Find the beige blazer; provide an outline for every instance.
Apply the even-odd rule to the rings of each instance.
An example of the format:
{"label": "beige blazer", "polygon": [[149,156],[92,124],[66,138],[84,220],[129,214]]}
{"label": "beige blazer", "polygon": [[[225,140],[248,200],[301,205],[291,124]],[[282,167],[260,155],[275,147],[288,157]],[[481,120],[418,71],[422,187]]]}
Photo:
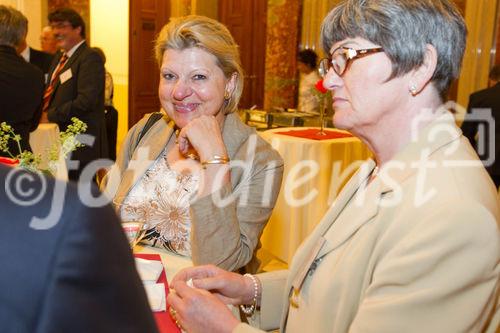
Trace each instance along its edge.
{"label": "beige blazer", "polygon": [[[231,173],[231,184],[210,196],[200,198],[190,205],[191,227],[191,246],[193,263],[197,265],[211,263],[228,270],[235,270],[246,265],[249,271],[256,271],[258,264],[254,254],[259,245],[260,235],[269,218],[276,201],[282,180],[283,162],[279,154],[265,141],[257,135],[254,129],[243,124],[236,114],[228,114],[225,120],[223,130],[223,139],[232,164]],[[137,145],[137,139],[149,116],[147,115],[128,132],[112,172],[105,180],[106,193],[117,198],[126,196],[163,151],[168,142],[174,134],[174,123],[165,116],[152,126]],[[221,208],[214,203],[213,196],[224,198],[232,194],[237,198]]]}
{"label": "beige blazer", "polygon": [[[455,126],[451,115],[446,114],[425,129],[416,142],[409,143],[394,159],[394,164],[387,164],[365,189],[365,183],[374,167],[374,161],[368,161],[348,183],[320,223],[296,253],[289,271],[259,275],[263,284],[262,310],[255,319],[255,324],[264,329],[278,328],[287,332],[440,332],[495,332],[500,320],[498,305],[500,264],[499,210],[496,191],[491,180],[482,166],[462,166],[464,161],[468,163],[478,161],[476,155],[469,143]],[[306,265],[308,255],[322,236],[326,241],[316,257],[321,259],[315,270],[310,269],[296,298],[298,308],[291,306],[289,300],[292,290],[292,283]],[[240,323],[235,332],[251,332],[257,329]],[[419,168],[419,163],[427,154],[427,168]],[[447,127],[445,131],[439,131],[444,123]]]}

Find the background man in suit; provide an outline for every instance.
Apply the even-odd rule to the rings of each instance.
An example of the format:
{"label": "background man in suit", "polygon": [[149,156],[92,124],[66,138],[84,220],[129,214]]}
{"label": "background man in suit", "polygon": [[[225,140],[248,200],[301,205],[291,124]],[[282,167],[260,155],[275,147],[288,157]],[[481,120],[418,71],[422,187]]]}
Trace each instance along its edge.
{"label": "background man in suit", "polygon": [[[462,126],[463,135],[468,138],[482,160],[486,160],[489,156],[490,148],[490,142],[495,143],[495,147],[492,151],[494,154],[494,161],[492,165],[486,167],[497,188],[500,186],[500,163],[498,160],[500,149],[500,125],[497,120],[500,114],[500,65],[495,65],[490,72],[489,77],[489,88],[481,90],[472,94],[469,99],[469,103],[465,120]],[[484,149],[479,149],[481,144],[478,140],[479,122],[471,119],[471,112],[473,111],[481,113],[491,111],[492,118],[495,120],[495,126],[493,132],[489,131],[488,126],[485,126],[485,140]]]}
{"label": "background man in suit", "polygon": [[[3,213],[0,219],[2,228],[0,235],[0,283],[2,290],[0,297],[0,331],[5,333],[54,332],[158,332],[127,241],[119,223],[111,207],[89,208],[82,203],[75,187],[69,183],[63,183],[18,169],[13,169],[0,165],[0,179],[5,186],[0,187],[0,208]],[[32,217],[45,217],[51,211],[51,205],[64,203],[61,216],[55,225],[49,228],[33,228]],[[26,197],[27,192],[16,191],[16,182],[22,178],[27,186],[36,194],[32,197]],[[40,193],[40,200],[31,200]],[[55,198],[59,194],[65,198]],[[54,191],[62,187],[63,191]],[[98,192],[93,188],[94,196]]]}
{"label": "background man in suit", "polygon": [[[0,5],[0,122],[6,122],[13,127],[14,131],[21,136],[21,150],[30,150],[29,139],[29,133],[37,127],[40,117],[43,88],[43,75],[41,71],[33,65],[28,63],[16,53],[16,49],[23,40],[27,30],[27,20],[22,13],[11,7]],[[11,141],[9,151],[15,155],[19,154],[17,144]],[[0,152],[1,155],[10,156],[4,152]]]}
{"label": "background man in suit", "polygon": [[104,94],[105,74],[103,62],[99,54],[90,48],[85,41],[85,24],[81,16],[74,9],[60,8],[49,14],[48,18],[59,47],[62,51],[57,53],[51,67],[48,83],[45,90],[42,120],[57,123],[61,130],[65,130],[70,123],[72,117],[77,117],[88,125],[87,134],[91,135],[95,140],[92,145],[88,144],[84,147],[76,150],[70,158],[80,162],[76,171],[70,164],[69,168],[69,179],[77,180],[86,165],[95,160],[108,157],[107,142],[104,117]]}
{"label": "background man in suit", "polygon": [[53,55],[58,51],[57,43],[55,38],[51,27],[50,26],[47,26],[43,27],[40,35],[40,39],[41,47],[42,51]]}
{"label": "background man in suit", "polygon": [[48,74],[49,69],[53,58],[53,55],[34,49],[28,46],[26,40],[26,34],[17,49],[18,53],[28,62],[36,66],[41,69],[44,74]]}

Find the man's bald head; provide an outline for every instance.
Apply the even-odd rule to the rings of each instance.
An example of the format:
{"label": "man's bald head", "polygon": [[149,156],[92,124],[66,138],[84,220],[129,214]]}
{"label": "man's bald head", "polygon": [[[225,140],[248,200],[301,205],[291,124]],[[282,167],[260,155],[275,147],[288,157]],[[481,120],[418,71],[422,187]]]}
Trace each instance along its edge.
{"label": "man's bald head", "polygon": [[55,54],[58,50],[56,41],[51,27],[50,26],[46,26],[42,28],[41,35],[40,34],[41,49],[45,52],[52,54]]}

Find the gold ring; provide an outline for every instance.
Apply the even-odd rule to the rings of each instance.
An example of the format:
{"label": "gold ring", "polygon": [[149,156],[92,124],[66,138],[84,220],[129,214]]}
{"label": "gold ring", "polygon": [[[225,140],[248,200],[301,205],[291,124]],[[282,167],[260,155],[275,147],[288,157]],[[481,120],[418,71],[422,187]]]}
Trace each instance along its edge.
{"label": "gold ring", "polygon": [[175,322],[176,326],[182,329],[182,328],[178,320],[179,319],[175,319]]}
{"label": "gold ring", "polygon": [[170,307],[169,310],[171,316],[177,321],[176,317],[177,311],[172,307]]}
{"label": "gold ring", "polygon": [[199,160],[199,156],[197,154],[193,153],[187,153],[186,156],[187,157],[190,159],[195,160]]}

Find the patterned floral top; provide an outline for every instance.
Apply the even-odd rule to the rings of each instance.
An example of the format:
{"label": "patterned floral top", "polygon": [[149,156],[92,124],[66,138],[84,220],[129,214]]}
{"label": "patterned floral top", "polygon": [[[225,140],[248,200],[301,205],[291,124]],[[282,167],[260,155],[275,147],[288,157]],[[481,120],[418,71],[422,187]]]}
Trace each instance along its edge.
{"label": "patterned floral top", "polygon": [[146,234],[142,242],[155,247],[161,247],[178,254],[191,257],[190,235],[191,223],[189,211],[190,202],[198,190],[199,180],[199,174],[183,174],[171,169],[167,161],[167,155],[165,150],[132,189],[123,202],[120,214],[123,221],[138,220],[145,221],[148,227]]}

